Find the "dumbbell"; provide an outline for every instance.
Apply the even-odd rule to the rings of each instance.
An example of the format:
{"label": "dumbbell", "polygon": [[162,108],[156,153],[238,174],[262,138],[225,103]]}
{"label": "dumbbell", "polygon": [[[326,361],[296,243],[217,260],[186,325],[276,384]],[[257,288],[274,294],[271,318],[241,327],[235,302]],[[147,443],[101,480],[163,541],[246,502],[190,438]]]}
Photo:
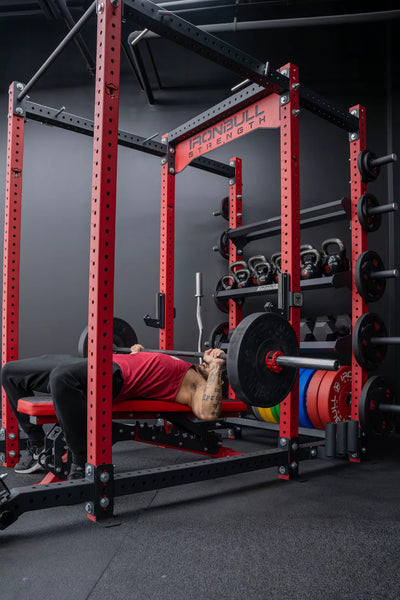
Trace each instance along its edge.
{"label": "dumbbell", "polygon": [[316,341],[332,341],[337,340],[338,334],[335,328],[335,322],[332,316],[327,315],[323,315],[316,318],[315,323],[313,330],[313,334]]}
{"label": "dumbbell", "polygon": [[314,319],[311,317],[306,317],[300,320],[300,342],[306,342],[315,341],[315,338],[313,332],[314,327],[315,323]]}
{"label": "dumbbell", "polygon": [[341,314],[336,317],[334,326],[338,336],[343,337],[351,334],[352,326],[352,319],[350,314]]}

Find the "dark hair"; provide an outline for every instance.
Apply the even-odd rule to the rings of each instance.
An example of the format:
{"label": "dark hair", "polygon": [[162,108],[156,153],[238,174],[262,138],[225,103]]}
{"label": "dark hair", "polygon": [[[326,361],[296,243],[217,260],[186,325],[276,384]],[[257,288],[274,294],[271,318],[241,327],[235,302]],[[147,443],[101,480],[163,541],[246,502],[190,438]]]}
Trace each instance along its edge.
{"label": "dark hair", "polygon": [[194,366],[197,373],[199,373],[204,379],[206,382],[208,379],[208,373],[205,373],[203,369],[202,368],[201,369],[202,365],[195,364]]}

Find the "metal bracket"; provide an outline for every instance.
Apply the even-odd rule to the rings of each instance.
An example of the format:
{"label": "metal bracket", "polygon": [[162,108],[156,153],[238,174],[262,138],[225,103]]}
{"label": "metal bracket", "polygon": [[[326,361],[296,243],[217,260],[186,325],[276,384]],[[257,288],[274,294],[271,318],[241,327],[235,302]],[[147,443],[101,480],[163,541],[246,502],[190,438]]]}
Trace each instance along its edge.
{"label": "metal bracket", "polygon": [[292,290],[289,294],[289,306],[294,307],[300,307],[300,309],[303,305],[303,293],[301,292],[292,292]]}
{"label": "metal bracket", "polygon": [[[288,89],[280,95],[280,106],[284,106],[290,102],[290,93],[289,89]],[[280,71],[278,72],[285,77],[290,78],[290,69],[287,67]]]}
{"label": "metal bracket", "polygon": [[175,147],[170,145],[168,145],[167,157],[168,171],[169,174],[174,175],[175,173]]}
{"label": "metal bracket", "polygon": [[25,102],[25,98],[29,98],[29,96],[24,97],[21,101],[18,100],[18,96],[20,92],[25,88],[25,84],[18,82],[14,82],[13,93],[13,104],[12,113],[20,117],[24,117],[26,112]]}
{"label": "metal bracket", "polygon": [[100,520],[108,519],[113,516],[114,498],[114,467],[112,464],[96,466],[87,463],[85,467],[85,479],[94,484],[94,500],[86,503],[85,508],[88,515]]}
{"label": "metal bracket", "polygon": [[[349,142],[358,140],[360,136],[359,134],[359,130],[348,133],[350,134],[349,135]],[[359,110],[357,109],[353,109],[350,114],[355,117],[359,118]]]}
{"label": "metal bracket", "polygon": [[298,475],[299,455],[299,447],[298,438],[290,438],[280,437],[278,443],[278,448],[281,450],[287,450],[287,464],[285,465],[283,464],[278,467],[278,473],[281,475],[289,475],[291,478]]}
{"label": "metal bracket", "polygon": [[280,273],[278,276],[278,309],[283,317],[288,320],[290,319],[290,307],[303,307],[303,292],[294,292],[290,290],[290,275],[287,273]]}
{"label": "metal bracket", "polygon": [[[165,326],[165,293],[156,293],[156,317],[154,318],[147,314],[144,318],[145,324],[150,327],[158,328],[163,329]],[[176,315],[175,308],[174,311],[174,319]]]}

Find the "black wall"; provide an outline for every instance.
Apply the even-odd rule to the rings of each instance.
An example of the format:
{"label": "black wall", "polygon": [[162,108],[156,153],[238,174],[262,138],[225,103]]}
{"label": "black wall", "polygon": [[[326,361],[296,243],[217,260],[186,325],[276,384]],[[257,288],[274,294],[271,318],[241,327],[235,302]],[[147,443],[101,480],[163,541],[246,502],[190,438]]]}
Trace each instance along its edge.
{"label": "black wall", "polygon": [[[49,352],[75,353],[78,337],[87,321],[87,304],[92,144],[91,138],[30,122],[26,124],[25,137],[21,259],[20,357]],[[399,150],[398,68],[395,60],[399,30],[397,21],[390,24],[330,26],[239,34],[225,38],[253,55],[268,60],[276,68],[290,61],[299,66],[301,82],[333,101],[347,107],[360,103],[367,107],[367,146],[378,154]],[[135,328],[142,343],[151,347],[158,343],[157,331],[144,326],[143,315],[154,314],[159,272],[160,159],[120,147],[119,158],[115,294],[115,315],[129,320]],[[211,215],[228,191],[228,180],[189,167],[177,177],[176,230],[176,348],[194,348],[197,344],[195,273],[201,270],[204,280],[203,319],[206,333],[225,317],[216,307],[211,296],[218,278],[227,271],[227,263],[211,250],[227,222]],[[155,91],[156,105],[150,106],[124,60],[121,87],[120,128],[148,137],[158,131],[160,136],[229,95],[237,77],[161,40],[152,40],[152,47],[164,89]],[[300,117],[301,139],[301,206],[306,207],[349,196],[348,138],[345,132],[303,110]],[[279,131],[260,130],[209,155],[223,162],[234,156],[243,158],[244,224],[280,213]],[[49,23],[36,21],[34,27],[25,19],[9,22],[2,32],[0,51],[4,59],[0,73],[0,186],[4,198],[8,85],[12,79],[26,82],[55,46],[60,36]],[[93,86],[73,45],[30,94],[33,101],[56,107],[66,106],[68,112],[93,118]],[[306,294],[304,314],[338,313],[351,311],[350,294],[347,290],[332,290]],[[399,264],[397,215],[384,216],[382,229],[370,237],[370,248],[380,252],[386,265]],[[399,165],[383,170],[379,179],[368,187],[382,202],[397,200],[399,186]],[[384,300],[371,308],[382,314],[392,334],[400,334],[397,322],[398,284],[390,280]],[[349,224],[342,223],[303,231],[302,240],[320,244],[326,237],[337,236],[349,244]],[[269,256],[280,247],[279,237],[248,245],[244,258],[260,252]],[[384,369],[390,372],[398,361],[398,351],[392,348]],[[246,301],[245,313],[260,309],[264,301]]]}

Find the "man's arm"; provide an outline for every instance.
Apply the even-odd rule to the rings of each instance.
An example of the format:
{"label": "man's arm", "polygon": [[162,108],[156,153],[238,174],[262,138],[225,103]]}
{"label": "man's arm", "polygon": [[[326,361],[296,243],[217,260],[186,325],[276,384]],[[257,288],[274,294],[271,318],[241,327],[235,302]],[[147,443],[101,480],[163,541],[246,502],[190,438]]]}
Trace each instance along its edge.
{"label": "man's arm", "polygon": [[223,352],[218,349],[211,349],[206,352],[204,358],[209,366],[209,370],[208,379],[196,385],[192,400],[192,409],[195,415],[202,420],[207,421],[215,421],[220,417],[222,410],[222,370],[225,362],[217,357]]}

